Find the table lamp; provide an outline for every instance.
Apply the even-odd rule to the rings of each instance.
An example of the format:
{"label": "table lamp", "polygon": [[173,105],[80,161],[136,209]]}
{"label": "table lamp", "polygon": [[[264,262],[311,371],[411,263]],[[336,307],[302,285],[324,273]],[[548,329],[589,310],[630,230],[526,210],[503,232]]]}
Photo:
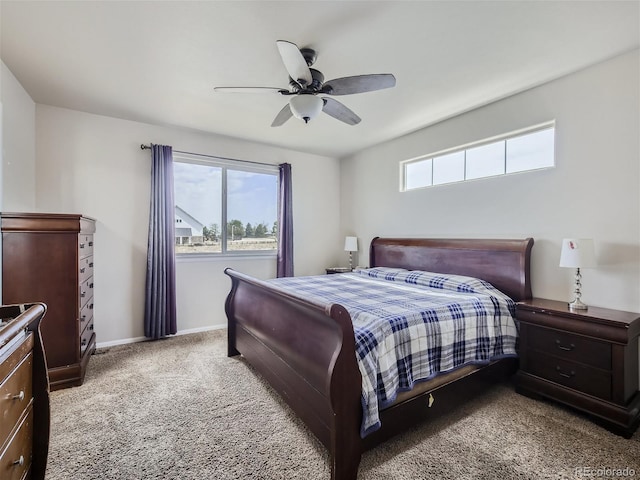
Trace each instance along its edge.
{"label": "table lamp", "polygon": [[347,236],[345,240],[345,243],[344,250],[349,252],[349,268],[352,272],[353,268],[353,263],[352,256],[353,252],[358,252],[357,237]]}
{"label": "table lamp", "polygon": [[560,267],[576,268],[575,283],[575,299],[568,304],[569,308],[575,310],[585,310],[589,308],[581,300],[581,277],[580,268],[587,268],[595,266],[594,244],[592,239],[580,239],[568,238],[562,240],[562,247],[560,261]]}

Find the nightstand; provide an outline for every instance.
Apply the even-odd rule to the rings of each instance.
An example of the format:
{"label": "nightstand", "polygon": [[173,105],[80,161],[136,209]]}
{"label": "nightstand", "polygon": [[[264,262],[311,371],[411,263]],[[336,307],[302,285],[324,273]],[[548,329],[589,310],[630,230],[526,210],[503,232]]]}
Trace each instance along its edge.
{"label": "nightstand", "polygon": [[640,411],[638,339],[640,332],[640,314],[592,307],[587,310],[570,310],[566,302],[541,299],[534,299],[517,303],[516,316],[520,326],[520,369],[516,375],[516,389],[519,393],[535,398],[544,397],[573,407],[591,415],[595,421],[614,433],[630,438],[640,422]]}
{"label": "nightstand", "polygon": [[331,267],[326,269],[326,274],[330,274],[347,273],[352,271],[350,268],[346,267]]}

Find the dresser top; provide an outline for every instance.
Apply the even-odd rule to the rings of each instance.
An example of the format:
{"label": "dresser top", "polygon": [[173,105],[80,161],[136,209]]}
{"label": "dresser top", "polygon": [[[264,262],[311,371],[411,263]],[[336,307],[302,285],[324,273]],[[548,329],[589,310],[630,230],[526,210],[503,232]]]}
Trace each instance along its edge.
{"label": "dresser top", "polygon": [[2,212],[0,215],[2,232],[7,232],[11,231],[18,232],[76,232],[91,233],[95,232],[95,219],[79,214],[47,213],[18,213]]}
{"label": "dresser top", "polygon": [[640,313],[629,312],[598,307],[589,306],[587,310],[573,310],[568,307],[568,302],[559,301],[539,298],[528,299],[517,303],[518,308],[524,310],[550,314],[556,316],[570,318],[608,325],[614,327],[628,329],[634,332],[640,330]]}

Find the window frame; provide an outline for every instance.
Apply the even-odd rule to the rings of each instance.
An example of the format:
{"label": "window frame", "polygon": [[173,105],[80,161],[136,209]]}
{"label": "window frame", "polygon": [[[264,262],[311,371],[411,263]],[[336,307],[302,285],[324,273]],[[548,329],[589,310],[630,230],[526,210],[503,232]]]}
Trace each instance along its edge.
{"label": "window frame", "polygon": [[[276,240],[276,249],[268,250],[227,250],[228,203],[227,174],[229,170],[274,175],[276,179],[276,212],[280,210],[279,185],[279,165],[241,160],[237,160],[205,155],[173,152],[173,163],[179,163],[192,164],[220,168],[221,172],[220,206],[221,210],[220,230],[221,246],[221,252],[175,253],[175,258],[180,261],[211,260],[220,258],[243,257],[277,257],[277,237]],[[175,179],[174,181],[174,196],[175,194]]]}
{"label": "window frame", "polygon": [[[405,160],[400,161],[399,190],[403,193],[429,188],[462,183],[473,181],[500,177],[548,169],[556,167],[555,142],[555,120],[546,122],[500,135],[473,142]],[[553,163],[552,165],[510,172],[507,171],[507,141],[515,138],[552,129],[554,134],[554,140]],[[504,156],[503,161],[504,167],[502,173],[488,175],[470,178],[467,178],[467,151],[476,148],[500,142],[504,142]],[[443,183],[434,183],[434,162],[436,158],[454,154],[460,152],[464,152],[464,178],[461,180]],[[407,188],[407,166],[413,164],[431,160],[431,179],[430,183],[419,187]]]}

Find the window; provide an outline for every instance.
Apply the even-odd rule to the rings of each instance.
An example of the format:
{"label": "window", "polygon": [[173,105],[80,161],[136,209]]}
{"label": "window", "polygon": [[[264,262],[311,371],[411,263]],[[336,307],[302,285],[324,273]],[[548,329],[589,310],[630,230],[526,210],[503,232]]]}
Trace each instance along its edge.
{"label": "window", "polygon": [[474,179],[488,177],[503,174],[505,166],[504,142],[495,142],[466,150],[466,175],[465,179]]}
{"label": "window", "polygon": [[506,140],[506,173],[518,172],[535,169],[554,166],[554,129],[551,128],[524,135]]}
{"label": "window", "polygon": [[200,254],[217,254],[232,253],[237,254],[276,253],[277,243],[278,167],[221,159],[206,156],[179,154],[174,153],[175,227],[175,249],[177,255]]}
{"label": "window", "polygon": [[404,183],[406,189],[414,189],[432,185],[432,159],[428,159],[420,161],[405,164],[405,170],[404,168],[405,178]]}
{"label": "window", "polygon": [[464,165],[465,160],[463,151],[433,158],[433,185],[436,185],[448,183],[464,180]]}
{"label": "window", "polygon": [[552,122],[514,133],[456,148],[443,152],[401,162],[402,191],[406,191],[431,186],[489,177],[552,167],[555,165],[554,149],[555,145],[555,126]]}

